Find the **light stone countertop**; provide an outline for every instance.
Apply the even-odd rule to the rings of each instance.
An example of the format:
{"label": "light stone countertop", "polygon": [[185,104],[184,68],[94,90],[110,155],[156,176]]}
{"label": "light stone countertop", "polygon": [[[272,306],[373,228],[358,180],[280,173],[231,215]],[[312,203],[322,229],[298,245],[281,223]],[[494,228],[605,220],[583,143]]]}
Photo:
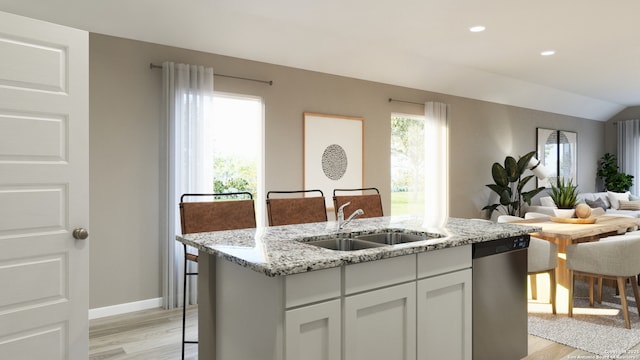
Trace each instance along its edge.
{"label": "light stone countertop", "polygon": [[[199,251],[215,255],[269,276],[281,276],[369,261],[429,251],[526,234],[541,230],[539,227],[510,224],[499,224],[487,221],[472,219],[449,218],[445,230],[438,232],[442,237],[420,241],[353,251],[341,251],[331,250],[303,243],[307,241],[330,236],[338,237],[337,221],[316,223],[268,227],[190,234],[177,236],[177,240],[198,249]],[[377,232],[388,229],[404,232],[426,232],[430,234],[435,232],[422,227],[422,218],[417,216],[392,216],[375,218],[355,219],[339,232],[342,237]]]}

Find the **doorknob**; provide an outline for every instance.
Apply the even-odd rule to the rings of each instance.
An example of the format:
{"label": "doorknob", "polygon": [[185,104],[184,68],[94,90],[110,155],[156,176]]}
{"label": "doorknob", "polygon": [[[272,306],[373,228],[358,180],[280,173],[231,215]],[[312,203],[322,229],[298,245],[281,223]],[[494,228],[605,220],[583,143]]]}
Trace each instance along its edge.
{"label": "doorknob", "polygon": [[89,234],[87,230],[84,228],[82,228],[78,227],[73,230],[72,234],[74,238],[79,240],[83,240],[87,238]]}

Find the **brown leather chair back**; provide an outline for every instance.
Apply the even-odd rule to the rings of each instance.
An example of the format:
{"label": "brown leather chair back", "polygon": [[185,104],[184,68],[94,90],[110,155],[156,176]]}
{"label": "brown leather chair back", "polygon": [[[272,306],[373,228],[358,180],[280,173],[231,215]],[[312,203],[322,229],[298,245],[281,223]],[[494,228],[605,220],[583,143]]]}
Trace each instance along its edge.
{"label": "brown leather chair back", "polygon": [[[334,207],[336,218],[339,207],[348,202],[351,204],[344,208],[345,217],[352,213],[357,209],[361,209],[365,212],[359,218],[379,217],[383,216],[383,212],[380,194],[377,188],[364,188],[360,189],[335,189],[333,197]],[[336,195],[337,192],[357,192],[360,194]],[[372,190],[376,192],[375,194],[362,194],[363,192],[368,190]]]}
{"label": "brown leather chair back", "polygon": [[[249,228],[256,228],[255,210],[254,201],[249,193],[242,192],[242,193],[208,194],[184,194],[181,198],[180,207],[182,234]],[[248,195],[250,199],[230,199],[199,202],[183,202],[185,197],[203,196],[224,197],[230,198],[238,195]]]}
{"label": "brown leather chair back", "polygon": [[[269,226],[310,223],[327,221],[327,215],[325,199],[321,190],[307,190],[305,191],[272,191],[268,193],[266,198]],[[275,194],[285,194],[304,195],[311,192],[319,192],[320,196],[287,198],[271,198]]]}

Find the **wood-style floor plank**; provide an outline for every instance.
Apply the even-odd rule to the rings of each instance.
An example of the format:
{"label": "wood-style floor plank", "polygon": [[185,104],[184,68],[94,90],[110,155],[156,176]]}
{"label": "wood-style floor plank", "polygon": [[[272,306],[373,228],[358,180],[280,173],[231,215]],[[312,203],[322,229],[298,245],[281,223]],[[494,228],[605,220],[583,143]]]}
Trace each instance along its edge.
{"label": "wood-style floor plank", "polygon": [[[92,320],[90,322],[90,360],[109,360],[138,359],[171,360],[180,359],[181,353],[181,336],[182,316],[181,309],[171,310],[153,309],[133,313]],[[538,337],[529,335],[528,340],[528,356],[522,360],[547,360],[596,359],[596,355]],[[187,312],[187,339],[197,339],[197,306],[189,308]],[[191,360],[197,360],[197,345],[186,344],[185,352],[185,358]],[[640,352],[640,344],[632,350]],[[637,359],[633,356],[628,358]]]}

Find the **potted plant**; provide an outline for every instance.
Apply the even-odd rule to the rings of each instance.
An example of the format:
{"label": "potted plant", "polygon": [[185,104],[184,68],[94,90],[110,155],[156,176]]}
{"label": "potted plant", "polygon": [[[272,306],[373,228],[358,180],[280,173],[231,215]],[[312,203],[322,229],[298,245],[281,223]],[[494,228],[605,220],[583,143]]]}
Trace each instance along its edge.
{"label": "potted plant", "polygon": [[557,217],[573,217],[577,200],[578,191],[577,186],[573,184],[572,178],[567,181],[563,178],[556,178],[556,185],[552,185],[551,197],[556,205],[558,209],[553,209]]}
{"label": "potted plant", "polygon": [[522,176],[527,169],[529,162],[536,152],[532,151],[521,157],[516,161],[512,156],[507,156],[504,161],[504,166],[497,162],[492,164],[492,176],[495,183],[486,185],[488,187],[499,196],[499,203],[484,206],[482,210],[488,210],[488,216],[491,217],[492,213],[499,209],[505,214],[522,217],[522,204],[525,203],[531,205],[532,198],[544,189],[544,187],[539,187],[528,191],[524,191],[525,186],[535,175]]}
{"label": "potted plant", "polygon": [[600,160],[599,167],[596,175],[604,181],[605,190],[620,193],[627,191],[633,184],[633,176],[631,175],[619,172],[619,168],[617,164],[617,160],[616,156],[610,153],[605,153]]}

